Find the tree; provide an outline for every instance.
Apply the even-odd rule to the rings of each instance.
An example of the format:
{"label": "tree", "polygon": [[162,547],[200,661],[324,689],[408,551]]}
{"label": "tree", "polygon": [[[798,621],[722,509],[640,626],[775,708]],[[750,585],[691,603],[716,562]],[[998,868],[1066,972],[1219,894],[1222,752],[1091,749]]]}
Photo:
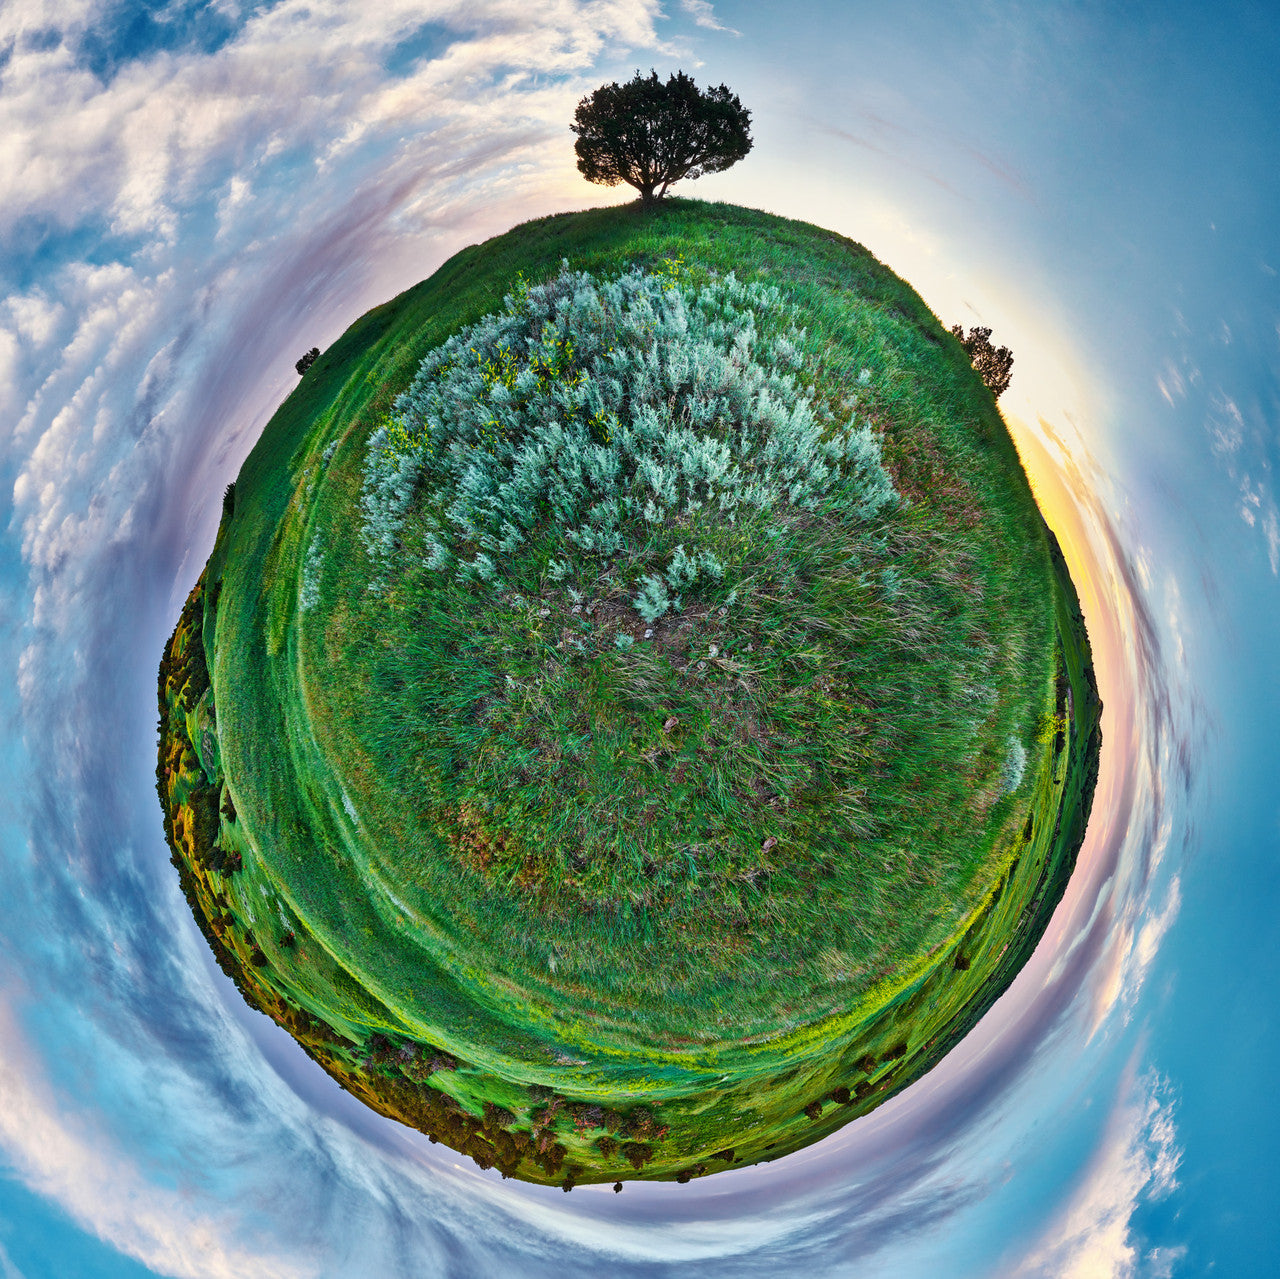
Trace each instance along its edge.
{"label": "tree", "polygon": [[971,363],[995,398],[999,397],[1009,385],[1014,357],[1008,347],[994,348],[990,342],[991,328],[973,327],[966,338],[962,324],[956,324],[950,330],[959,340],[969,357]]}
{"label": "tree", "polygon": [[724,84],[702,92],[685,72],[676,72],[663,84],[654,70],[647,78],[638,73],[627,84],[606,83],[578,103],[571,129],[578,136],[575,145],[579,169],[588,180],[611,187],[625,181],[639,190],[642,203],[650,204],[664,197],[672,182],[726,169],[746,155],[753,146],[749,131],[750,113]]}
{"label": "tree", "polygon": [[296,361],[295,366],[296,371],[300,376],[304,374],[320,355],[319,348],[313,347],[298,360]]}

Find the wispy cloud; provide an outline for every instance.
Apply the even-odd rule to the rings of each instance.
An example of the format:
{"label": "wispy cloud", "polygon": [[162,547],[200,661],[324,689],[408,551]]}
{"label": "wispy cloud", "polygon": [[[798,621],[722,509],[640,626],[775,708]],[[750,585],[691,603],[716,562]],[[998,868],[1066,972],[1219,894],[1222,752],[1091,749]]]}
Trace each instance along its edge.
{"label": "wispy cloud", "polygon": [[8,1252],[4,1247],[0,1245],[0,1279],[25,1279],[24,1275],[12,1260]]}
{"label": "wispy cloud", "polygon": [[693,20],[698,27],[740,36],[741,32],[720,22],[714,12],[714,7],[710,0],[680,0],[681,7]]}
{"label": "wispy cloud", "polygon": [[1028,1254],[1008,1271],[1003,1279],[1133,1279],[1138,1273],[1169,1275],[1180,1250],[1158,1247],[1144,1256],[1135,1238],[1131,1220],[1141,1204],[1168,1196],[1177,1186],[1176,1175],[1182,1159],[1174,1121],[1174,1107],[1167,1084],[1152,1074],[1136,1081],[1127,1071],[1124,1093],[1111,1115],[1103,1141],[1080,1182],[1060,1215]]}
{"label": "wispy cloud", "polygon": [[1211,397],[1204,427],[1213,453],[1238,491],[1237,512],[1247,526],[1261,530],[1272,575],[1280,575],[1280,514],[1270,477],[1271,466],[1268,454],[1269,432],[1267,426],[1256,421],[1249,422],[1236,399],[1219,389]]}
{"label": "wispy cloud", "polygon": [[[318,1273],[317,1267],[297,1256],[272,1255],[261,1241],[236,1237],[250,1232],[245,1222],[226,1212],[218,1216],[202,1211],[183,1193],[141,1181],[129,1158],[113,1148],[111,1140],[82,1117],[72,1117],[41,1080],[41,1069],[23,1052],[21,1031],[6,1012],[0,1011],[0,1054],[0,1140],[29,1187],[52,1198],[87,1229],[159,1273],[187,1279],[297,1279]],[[19,1274],[7,1256],[0,1254],[5,1276]]]}

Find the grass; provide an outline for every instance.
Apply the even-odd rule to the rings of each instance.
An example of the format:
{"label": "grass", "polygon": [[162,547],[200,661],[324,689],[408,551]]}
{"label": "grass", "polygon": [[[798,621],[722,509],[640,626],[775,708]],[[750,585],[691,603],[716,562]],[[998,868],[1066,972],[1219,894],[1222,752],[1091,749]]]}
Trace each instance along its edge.
{"label": "grass", "polygon": [[[245,965],[260,1003],[326,1029],[308,1048],[368,1101],[518,1175],[547,1181],[704,1171],[804,1145],[916,1077],[1009,980],[1049,915],[1083,834],[1097,719],[1082,624],[1002,421],[961,350],[911,290],[856,245],[818,229],[727,206],[675,201],[645,217],[628,208],[542,219],[459,255],[427,281],[364,317],[307,372],[244,466],[198,598],[217,732],[197,732],[186,711],[168,717],[168,767],[198,756],[233,801],[213,862],[239,853],[240,868],[223,875],[191,841],[178,841],[197,909],[252,931]],[[504,563],[501,590],[422,567],[431,498],[421,491],[400,533],[405,555],[382,591],[357,527],[367,443],[429,349],[497,308],[520,270],[535,285],[557,274],[561,260],[604,276],[637,266],[768,282],[804,319],[803,384],[832,422],[855,414],[874,424],[901,504],[870,519],[789,507],[730,525],[697,514],[635,529],[621,550],[552,571],[564,530],[545,520]],[[638,582],[680,546],[713,550],[726,571],[648,624],[635,606]],[[196,801],[174,778],[163,792],[173,831]],[[455,1067],[421,1075],[427,1050]]]}

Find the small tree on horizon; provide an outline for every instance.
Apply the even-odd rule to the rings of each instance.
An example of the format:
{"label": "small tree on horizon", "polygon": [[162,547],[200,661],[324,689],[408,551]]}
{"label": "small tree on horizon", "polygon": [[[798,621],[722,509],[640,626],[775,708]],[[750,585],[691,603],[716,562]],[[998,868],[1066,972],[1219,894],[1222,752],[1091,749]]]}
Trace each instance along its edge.
{"label": "small tree on horizon", "polygon": [[973,327],[966,336],[962,324],[956,324],[950,330],[958,339],[969,357],[971,363],[996,400],[1009,385],[1014,357],[1008,347],[993,348],[990,339],[992,330],[988,327]]}
{"label": "small tree on horizon", "polygon": [[653,70],[647,78],[638,72],[630,82],[605,84],[579,102],[571,129],[578,136],[575,145],[579,169],[589,181],[611,186],[624,182],[637,188],[643,205],[662,200],[671,184],[683,178],[695,179],[705,173],[724,171],[751,151],[750,114],[725,84],[702,91],[684,71],[673,73],[664,84]]}
{"label": "small tree on horizon", "polygon": [[300,358],[295,364],[295,370],[301,376],[304,374],[320,355],[319,348],[313,347]]}

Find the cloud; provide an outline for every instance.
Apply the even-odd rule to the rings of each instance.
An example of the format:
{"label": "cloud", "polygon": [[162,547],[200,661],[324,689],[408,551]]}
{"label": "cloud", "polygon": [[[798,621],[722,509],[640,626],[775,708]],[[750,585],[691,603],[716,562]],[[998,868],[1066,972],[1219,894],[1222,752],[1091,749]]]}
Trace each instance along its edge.
{"label": "cloud", "polygon": [[713,6],[710,0],[680,0],[681,7],[693,20],[696,26],[707,29],[735,35],[741,35],[740,31],[722,24],[715,16]]}
{"label": "cloud", "polygon": [[[220,1217],[200,1211],[185,1194],[140,1181],[129,1159],[113,1148],[113,1142],[82,1117],[73,1117],[41,1081],[41,1070],[23,1049],[20,1029],[5,1009],[0,1015],[0,1139],[26,1184],[38,1193],[56,1199],[75,1220],[107,1242],[160,1273],[188,1279],[296,1279],[317,1273],[315,1266],[273,1252],[260,1241],[238,1242],[236,1237],[245,1227],[228,1213]],[[7,1256],[0,1256],[5,1275],[18,1274]]]}
{"label": "cloud", "polygon": [[1132,1218],[1141,1204],[1168,1196],[1177,1186],[1176,1176],[1181,1160],[1168,1085],[1153,1074],[1135,1082],[1131,1072],[1126,1072],[1127,1095],[1115,1105],[1102,1141],[1079,1185],[1056,1220],[1022,1260],[1009,1269],[1003,1279],[1134,1279],[1144,1261],[1146,1273],[1168,1274],[1181,1251],[1158,1247],[1144,1256],[1134,1236]]}
{"label": "cloud", "polygon": [[1280,512],[1268,478],[1258,478],[1258,470],[1265,476],[1271,471],[1267,453],[1269,441],[1269,428],[1261,421],[1248,422],[1236,399],[1219,389],[1211,397],[1205,427],[1213,453],[1239,491],[1237,511],[1246,525],[1261,530],[1267,552],[1269,566],[1273,575],[1280,575]]}
{"label": "cloud", "polygon": [[12,1260],[8,1252],[4,1247],[0,1245],[0,1279],[25,1279],[24,1275]]}

